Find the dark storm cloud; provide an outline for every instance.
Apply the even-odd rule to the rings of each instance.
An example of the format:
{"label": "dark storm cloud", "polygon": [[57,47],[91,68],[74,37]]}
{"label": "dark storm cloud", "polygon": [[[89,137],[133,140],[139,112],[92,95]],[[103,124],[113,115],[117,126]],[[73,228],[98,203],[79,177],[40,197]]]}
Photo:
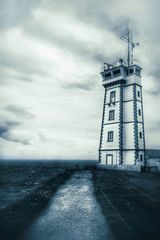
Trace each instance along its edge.
{"label": "dark storm cloud", "polygon": [[8,135],[10,134],[6,134],[3,136],[3,140],[4,139],[11,142],[15,142],[25,145],[30,145],[30,141],[29,140],[25,140],[18,138],[20,137],[16,138],[15,137]]}
{"label": "dark storm cloud", "polygon": [[28,145],[29,144],[29,140],[25,139],[21,139],[19,136],[18,138],[14,136],[11,132],[11,130],[15,127],[19,126],[22,123],[15,121],[3,121],[1,122],[0,123],[0,138],[5,140],[8,141],[12,142],[16,142],[20,143],[24,145]]}
{"label": "dark storm cloud", "polygon": [[1,137],[11,129],[14,127],[19,125],[21,123],[14,121],[2,121],[4,122],[0,122],[0,137]]}
{"label": "dark storm cloud", "polygon": [[13,105],[9,105],[6,107],[6,111],[7,110],[17,115],[17,116],[26,118],[30,119],[35,117],[34,114],[33,114],[29,112],[23,108],[18,106]]}
{"label": "dark storm cloud", "polygon": [[7,133],[2,136],[0,136],[2,138],[6,140],[11,142],[15,142],[25,145],[30,145],[30,141],[29,140],[25,140],[18,138],[20,137],[16,138],[12,136],[8,133]]}

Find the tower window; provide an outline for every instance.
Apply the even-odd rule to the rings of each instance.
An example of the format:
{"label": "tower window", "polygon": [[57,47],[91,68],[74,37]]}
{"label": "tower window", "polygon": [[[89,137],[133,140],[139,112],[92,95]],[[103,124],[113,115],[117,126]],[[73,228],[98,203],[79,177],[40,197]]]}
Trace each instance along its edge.
{"label": "tower window", "polygon": [[111,76],[111,72],[105,74],[105,78],[110,78]]}
{"label": "tower window", "polygon": [[139,137],[142,138],[142,132],[139,132]]}
{"label": "tower window", "polygon": [[126,72],[127,74],[128,75],[133,74],[134,73],[134,69],[133,68],[129,68],[129,70],[128,68]]}
{"label": "tower window", "polygon": [[115,110],[110,110],[109,113],[109,120],[114,120],[115,118]]}
{"label": "tower window", "polygon": [[131,73],[129,74],[133,74],[133,68],[131,68],[129,72]]}
{"label": "tower window", "polygon": [[140,93],[139,89],[137,93],[138,97],[140,97]]}
{"label": "tower window", "polygon": [[139,108],[138,113],[138,115],[141,116],[141,110]]}
{"label": "tower window", "polygon": [[113,73],[115,76],[120,74],[120,69],[116,69],[118,70],[113,71]]}
{"label": "tower window", "polygon": [[109,131],[108,133],[108,137],[107,141],[109,142],[113,142],[113,131]]}
{"label": "tower window", "polygon": [[111,103],[115,102],[116,92],[117,91],[112,91],[110,94],[110,101]]}
{"label": "tower window", "polygon": [[136,74],[139,75],[140,75],[140,69],[136,68]]}
{"label": "tower window", "polygon": [[140,161],[143,161],[143,156],[144,155],[140,154]]}

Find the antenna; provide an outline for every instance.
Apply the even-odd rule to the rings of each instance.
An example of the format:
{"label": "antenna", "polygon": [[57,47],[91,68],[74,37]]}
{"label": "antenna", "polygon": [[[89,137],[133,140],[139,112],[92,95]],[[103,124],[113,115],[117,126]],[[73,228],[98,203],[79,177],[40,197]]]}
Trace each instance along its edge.
{"label": "antenna", "polygon": [[127,42],[128,46],[127,56],[129,57],[127,59],[128,67],[132,65],[133,63],[133,49],[137,46],[139,46],[139,43],[134,43],[132,39],[133,39],[133,36],[131,40],[131,33],[129,28],[128,26],[127,31],[125,34],[121,35],[120,39],[121,39],[126,42]]}
{"label": "antenna", "polygon": [[108,69],[110,69],[114,66],[113,65],[105,62],[104,65],[104,70],[106,65]]}

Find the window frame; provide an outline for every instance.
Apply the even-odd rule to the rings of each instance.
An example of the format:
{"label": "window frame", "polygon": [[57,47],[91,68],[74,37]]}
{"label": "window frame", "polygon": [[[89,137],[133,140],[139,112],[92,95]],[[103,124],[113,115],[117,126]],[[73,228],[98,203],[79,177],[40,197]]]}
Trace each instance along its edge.
{"label": "window frame", "polygon": [[134,68],[130,68],[129,71],[129,75],[134,74]]}
{"label": "window frame", "polygon": [[108,131],[107,142],[113,142],[114,140],[114,131]]}
{"label": "window frame", "polygon": [[121,74],[121,70],[119,69],[115,70],[113,72],[114,77],[115,76],[117,76]]}
{"label": "window frame", "polygon": [[109,73],[105,73],[105,75],[104,75],[106,79],[109,78],[113,77],[112,76],[111,72],[107,72]]}
{"label": "window frame", "polygon": [[140,76],[141,74],[141,70],[140,69],[136,67],[136,71],[135,69],[137,75]]}
{"label": "window frame", "polygon": [[109,114],[108,121],[112,121],[115,120],[115,110],[113,109],[111,110],[109,110]]}
{"label": "window frame", "polygon": [[141,111],[142,110],[138,109],[138,115],[141,116]]}
{"label": "window frame", "polygon": [[142,139],[142,133],[143,132],[139,131],[139,138]]}
{"label": "window frame", "polygon": [[[106,154],[106,165],[113,165],[113,154]],[[108,163],[108,157],[111,157],[111,164]]]}
{"label": "window frame", "polygon": [[[116,97],[116,91],[114,90],[115,91],[111,91],[110,94],[110,103],[115,103]],[[112,97],[112,94],[114,94],[114,97]],[[112,101],[113,98],[114,101]]]}

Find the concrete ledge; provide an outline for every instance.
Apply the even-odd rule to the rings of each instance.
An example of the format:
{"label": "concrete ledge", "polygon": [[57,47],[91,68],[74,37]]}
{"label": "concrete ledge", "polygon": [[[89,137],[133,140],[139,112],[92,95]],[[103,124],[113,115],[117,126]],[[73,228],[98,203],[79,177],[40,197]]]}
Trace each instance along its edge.
{"label": "concrete ledge", "polygon": [[158,166],[145,166],[143,167],[142,168],[142,172],[158,172],[159,170],[158,171]]}
{"label": "concrete ledge", "polygon": [[149,158],[148,160],[147,158],[146,170],[147,172],[151,172],[160,171],[160,159],[158,158]]}
{"label": "concrete ledge", "polygon": [[141,172],[141,166],[139,165],[111,165],[97,164],[97,169],[103,169],[116,170],[131,171]]}

